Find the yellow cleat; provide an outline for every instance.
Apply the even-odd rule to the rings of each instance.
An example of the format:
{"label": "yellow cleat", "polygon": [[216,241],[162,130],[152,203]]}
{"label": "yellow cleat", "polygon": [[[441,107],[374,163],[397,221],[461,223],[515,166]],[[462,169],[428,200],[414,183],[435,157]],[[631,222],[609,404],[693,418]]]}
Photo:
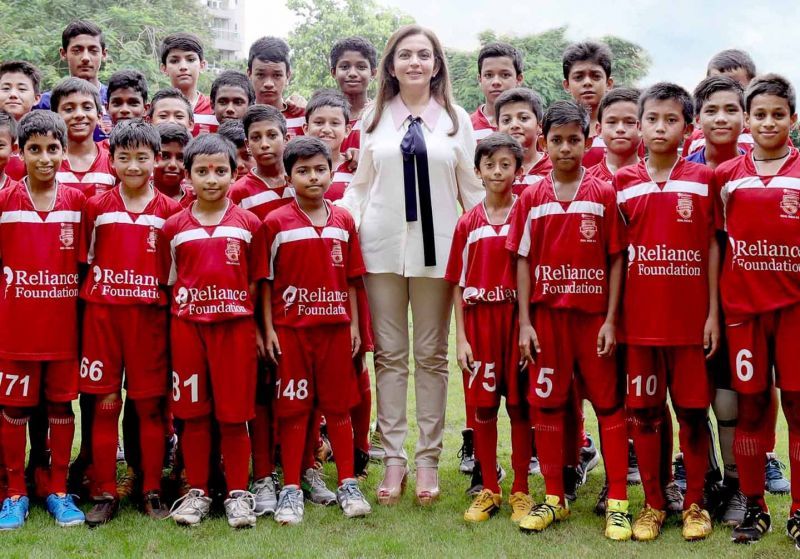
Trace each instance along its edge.
{"label": "yellow cleat", "polygon": [[622,500],[608,499],[606,515],[606,521],[605,536],[609,539],[617,541],[626,541],[632,538],[631,518],[628,512],[628,500]]}
{"label": "yellow cleat", "polygon": [[510,496],[509,500],[512,510],[511,519],[515,524],[519,524],[522,519],[530,512],[534,505],[534,502],[532,498],[528,493],[516,492]]}
{"label": "yellow cleat", "polygon": [[559,497],[552,495],[546,495],[544,503],[534,506],[531,510],[520,522],[519,526],[522,531],[529,532],[538,532],[542,531],[555,522],[560,521],[568,517],[570,512],[565,500],[562,505],[562,501]]}
{"label": "yellow cleat", "polygon": [[502,500],[502,493],[494,493],[488,489],[484,489],[476,496],[469,508],[464,514],[464,520],[468,522],[484,522],[499,511]]}
{"label": "yellow cleat", "polygon": [[658,510],[646,505],[640,512],[633,525],[632,530],[633,538],[639,541],[651,541],[657,538],[660,533],[661,529],[666,518],[666,512]]}
{"label": "yellow cleat", "polygon": [[704,539],[710,535],[712,531],[712,525],[709,512],[701,508],[696,504],[692,504],[688,510],[683,511],[682,515],[683,519],[683,523],[682,534],[684,539],[688,541],[692,541]]}

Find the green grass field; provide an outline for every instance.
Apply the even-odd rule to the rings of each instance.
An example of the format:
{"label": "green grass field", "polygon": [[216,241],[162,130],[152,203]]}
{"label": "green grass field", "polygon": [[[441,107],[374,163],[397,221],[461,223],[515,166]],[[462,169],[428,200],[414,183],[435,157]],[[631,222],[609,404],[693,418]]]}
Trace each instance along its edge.
{"label": "green grass field", "polygon": [[[463,494],[470,478],[458,473],[456,453],[460,445],[460,433],[464,420],[463,393],[459,372],[452,366],[447,416],[445,448],[440,470],[442,497],[432,508],[421,508],[413,503],[413,478],[401,504],[391,509],[374,505],[373,514],[366,519],[346,520],[337,507],[321,508],[307,504],[304,524],[296,527],[281,527],[269,518],[260,518],[256,529],[240,531],[229,529],[224,516],[215,516],[192,529],[178,527],[170,520],[154,522],[127,505],[110,525],[91,530],[84,527],[63,529],[56,527],[40,505],[35,505],[24,529],[0,534],[2,558],[31,557],[126,557],[137,556],[180,558],[211,557],[430,557],[437,558],[552,557],[787,557],[795,551],[784,532],[790,497],[767,497],[773,513],[774,531],[755,547],[736,546],[729,541],[729,528],[716,524],[714,534],[707,541],[688,543],[682,540],[677,519],[670,519],[662,536],[655,542],[646,544],[634,542],[614,543],[603,538],[603,520],[591,512],[603,481],[602,465],[590,473],[587,484],[580,489],[569,519],[539,535],[524,535],[510,522],[508,506],[490,521],[476,526],[466,524],[461,517],[470,500]],[[508,471],[510,450],[508,421],[500,418],[499,457]],[[372,503],[383,467],[372,464],[364,492]],[[785,420],[779,422],[778,453],[785,458],[787,437]],[[635,515],[642,503],[641,486],[630,488],[631,509]],[[543,499],[542,477],[530,478],[532,495],[537,499]],[[412,456],[417,428],[412,416],[407,450]],[[596,434],[596,422],[587,404],[587,429]],[[330,488],[336,484],[334,465],[325,465]],[[506,495],[510,487],[509,479],[502,485]],[[412,385],[408,396],[413,399]]]}

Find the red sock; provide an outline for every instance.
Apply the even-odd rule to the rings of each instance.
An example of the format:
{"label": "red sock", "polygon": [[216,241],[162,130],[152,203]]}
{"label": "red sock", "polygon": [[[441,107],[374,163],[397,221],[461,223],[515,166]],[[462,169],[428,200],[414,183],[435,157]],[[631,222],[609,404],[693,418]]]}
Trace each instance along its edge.
{"label": "red sock", "polygon": [[765,453],[770,452],[774,452],[776,444],[776,430],[778,415],[780,398],[779,393],[777,388],[773,387],[768,390],[770,396],[767,410],[761,425],[763,429],[762,437],[765,447]]}
{"label": "red sock", "polygon": [[353,430],[349,414],[344,414],[330,415],[326,416],[327,421],[328,435],[333,449],[337,467],[338,479],[340,486],[343,480],[354,478]]}
{"label": "red sock", "polygon": [[208,488],[211,447],[211,419],[209,415],[185,420],[183,430],[183,453],[185,464],[186,479],[192,488],[199,489],[208,495]]}
{"label": "red sock", "polygon": [[119,427],[119,417],[123,402],[119,399],[104,403],[97,397],[92,428],[92,450],[94,481],[94,486],[99,493],[98,496],[103,493],[107,493],[112,496],[116,495],[116,455]]}
{"label": "red sock", "polygon": [[540,409],[537,413],[535,430],[536,429],[537,446],[541,467],[541,471],[545,481],[546,494],[558,496],[562,503],[564,502],[564,491],[565,441],[565,409],[551,410],[544,410]]}
{"label": "red sock", "polygon": [[27,492],[24,473],[27,437],[27,424],[30,417],[14,418],[10,417],[3,411],[0,429],[1,440],[5,459],[5,464],[8,488],[7,492],[8,496],[27,495]]}
{"label": "red sock", "polygon": [[484,488],[488,489],[495,493],[500,493],[500,488],[498,483],[496,466],[497,460],[497,442],[498,438],[497,427],[497,408],[481,407],[483,408],[475,408],[474,423],[474,440],[475,456],[481,469]]}
{"label": "red sock", "polygon": [[790,470],[791,488],[792,502],[790,512],[791,517],[800,507],[800,433],[789,430],[789,454]]}
{"label": "red sock", "polygon": [[316,411],[312,411],[310,416],[309,423],[306,433],[306,439],[305,443],[302,467],[303,472],[309,468],[316,468],[316,459],[315,452],[320,446],[322,442],[320,425],[322,421],[322,414]]}
{"label": "red sock", "polygon": [[142,488],[144,493],[160,490],[161,482],[161,475],[165,450],[164,444],[165,432],[159,397],[134,401],[139,423],[139,436],[141,463],[143,484]]}
{"label": "red sock", "polygon": [[672,481],[673,477],[672,466],[672,460],[674,449],[674,428],[671,414],[668,406],[665,404],[663,411],[660,430],[661,434],[661,456],[665,458],[661,462],[661,481],[665,485]]}
{"label": "red sock", "polygon": [[706,427],[706,421],[698,414],[693,414],[693,416],[686,419],[679,418],[679,440],[684,459],[687,481],[687,488],[684,498],[684,510],[688,510],[693,503],[703,508],[703,491],[708,464],[709,433]]}
{"label": "red sock", "polygon": [[[371,416],[371,407],[372,403],[371,396],[371,390],[368,388],[361,392],[361,402],[352,408],[350,414],[353,431],[354,447],[368,453],[370,447],[369,440],[369,432]],[[366,371],[360,374],[368,374]]]}
{"label": "red sock", "polygon": [[229,492],[237,490],[247,490],[249,477],[250,443],[246,423],[220,423],[220,441],[222,457],[224,465],[226,486]]}
{"label": "red sock", "polygon": [[634,416],[632,423],[632,432],[635,450],[637,456],[645,497],[645,502],[655,509],[660,510],[665,510],[665,502],[663,482],[661,474],[661,451],[662,439],[661,434],[662,418],[648,420]]}
{"label": "red sock", "polygon": [[272,474],[274,470],[274,439],[273,435],[274,429],[273,420],[270,406],[257,403],[255,407],[255,418],[249,424],[251,435],[250,439],[251,443],[253,459],[253,476],[256,481]]}
{"label": "red sock", "polygon": [[508,412],[511,424],[511,447],[512,451],[511,460],[514,477],[511,490],[512,494],[518,492],[529,493],[528,478],[528,470],[531,457],[532,447],[532,438],[533,432],[530,426],[529,419],[526,413],[519,407],[508,407]]}
{"label": "red sock", "polygon": [[[50,493],[66,493],[67,476],[70,460],[75,428],[74,416],[70,410],[69,415],[55,415],[49,417],[51,457],[50,474]],[[114,483],[114,494],[116,494],[116,483]],[[116,459],[115,454],[111,457]]]}
{"label": "red sock", "polygon": [[734,443],[734,454],[739,475],[740,489],[750,503],[759,503],[766,510],[764,498],[765,472],[765,460],[766,446],[763,439],[763,431],[746,431],[737,425],[735,432]]}
{"label": "red sock", "polygon": [[300,485],[302,464],[303,460],[309,422],[309,414],[303,414],[285,418],[278,419],[279,437],[281,444],[281,456],[284,478],[284,485]]}
{"label": "red sock", "polygon": [[609,490],[608,497],[617,500],[627,500],[627,477],[628,439],[627,426],[624,411],[620,409],[610,415],[598,416],[601,444]]}

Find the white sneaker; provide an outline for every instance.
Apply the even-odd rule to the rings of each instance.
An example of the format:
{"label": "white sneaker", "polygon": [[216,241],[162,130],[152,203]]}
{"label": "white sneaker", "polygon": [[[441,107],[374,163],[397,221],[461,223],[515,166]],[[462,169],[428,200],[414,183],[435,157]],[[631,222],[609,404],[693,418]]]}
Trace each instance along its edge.
{"label": "white sneaker", "polygon": [[230,491],[229,498],[224,501],[224,506],[229,525],[234,528],[254,527],[256,524],[255,503],[255,498],[253,494],[247,491],[240,490]]}
{"label": "white sneaker", "polygon": [[329,506],[337,503],[337,495],[327,488],[320,470],[313,468],[308,468],[303,475],[302,484],[303,492],[311,502],[318,505]]}
{"label": "white sneaker", "polygon": [[337,492],[337,499],[345,517],[350,518],[365,516],[371,512],[371,506],[362,493],[358,486],[357,480],[352,478],[343,481]]}
{"label": "white sneaker", "polygon": [[284,487],[280,492],[276,509],[274,515],[275,522],[285,525],[295,525],[302,522],[304,514],[304,504],[303,493],[297,485],[290,485]]}
{"label": "white sneaker", "polygon": [[175,501],[170,511],[170,516],[175,519],[177,524],[191,526],[199,524],[208,513],[212,502],[211,498],[205,496],[202,490],[192,488],[186,495]]}
{"label": "white sneaker", "polygon": [[265,514],[274,514],[277,504],[277,494],[275,481],[271,475],[253,482],[250,489],[254,496],[255,500],[255,513],[257,517]]}

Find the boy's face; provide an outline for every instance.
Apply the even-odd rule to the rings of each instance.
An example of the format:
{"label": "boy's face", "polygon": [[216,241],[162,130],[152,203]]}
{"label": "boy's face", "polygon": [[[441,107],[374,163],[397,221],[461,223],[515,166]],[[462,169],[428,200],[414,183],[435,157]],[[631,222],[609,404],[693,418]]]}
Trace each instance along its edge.
{"label": "boy's face", "polygon": [[628,156],[636,152],[641,141],[641,131],[638,116],[638,106],[634,103],[625,101],[611,104],[603,109],[602,121],[597,123],[597,131],[604,141],[609,151],[617,155]]}
{"label": "boy's face", "polygon": [[294,188],[297,196],[306,199],[317,200],[323,198],[324,194],[330,186],[333,174],[327,159],[323,154],[317,154],[309,158],[297,160],[292,168],[291,173],[287,178]]}
{"label": "boy's face", "polygon": [[649,99],[644,104],[641,123],[643,138],[646,146],[651,153],[666,154],[676,152],[682,141],[691,131],[691,124],[684,121],[683,108],[680,102],[674,99],[659,100],[655,99]]}
{"label": "boy's face", "polygon": [[246,91],[239,87],[226,85],[220,87],[217,92],[213,109],[218,123],[221,124],[228,120],[242,120],[249,105],[249,99]]}
{"label": "boy's face", "polygon": [[126,87],[114,90],[109,96],[108,101],[108,111],[113,125],[120,121],[137,118],[142,118],[146,113],[148,106],[144,101],[141,93],[131,88]]}
{"label": "boy's face", "polygon": [[797,114],[792,114],[787,100],[776,95],[762,94],[753,97],[750,104],[750,111],[746,117],[746,124],[750,129],[756,144],[764,150],[776,150],[787,144],[788,134],[797,121]]}
{"label": "boy's face", "polygon": [[732,91],[717,91],[708,97],[704,102],[696,120],[702,131],[707,142],[716,145],[727,145],[736,144],[743,128],[744,116],[739,95]]}
{"label": "boy's face", "polygon": [[41,96],[35,92],[32,80],[26,74],[19,72],[9,72],[0,76],[0,109],[4,110],[18,121],[26,114],[32,110],[33,106],[39,102]]}
{"label": "boy's face", "polygon": [[89,35],[79,35],[72,38],[69,42],[67,49],[60,48],[59,52],[61,59],[67,63],[69,70],[70,76],[81,78],[90,81],[96,80],[102,63],[106,60],[107,52],[100,44],[100,38]]}
{"label": "boy's face", "polygon": [[613,79],[606,76],[604,69],[600,65],[590,61],[580,61],[573,64],[567,79],[563,80],[563,88],[572,96],[575,101],[584,105],[587,109],[592,110],[597,107],[608,89],[613,86]]}
{"label": "boy's face", "polygon": [[199,55],[192,51],[187,51],[176,49],[171,49],[166,56],[166,63],[160,65],[161,71],[169,77],[172,86],[184,91],[196,87],[200,72],[206,67],[206,61],[200,59]]}
{"label": "boy's face", "polygon": [[246,143],[258,167],[268,167],[276,165],[282,160],[286,139],[277,123],[269,120],[256,122],[251,124],[249,129]]}
{"label": "boy's face", "polygon": [[2,126],[4,127],[0,127],[0,175],[4,172],[6,166],[14,150],[16,143],[12,137],[8,127]]}
{"label": "boy's face", "polygon": [[328,145],[332,153],[338,153],[341,147],[343,141],[348,134],[351,127],[344,117],[343,111],[337,107],[322,106],[314,110],[312,114],[308,116],[308,122],[303,126],[304,134],[319,138]]}
{"label": "boy's face", "polygon": [[256,165],[255,161],[246,144],[243,146],[237,149],[237,172],[236,179],[243,177]]}
{"label": "boy's face", "polygon": [[44,135],[34,135],[28,138],[22,152],[28,176],[40,183],[53,182],[65,155],[64,148],[59,140],[51,131]]}
{"label": "boy's face", "polygon": [[744,68],[739,67],[729,70],[721,71],[717,69],[710,69],[708,72],[708,76],[725,75],[730,77],[738,82],[745,89],[747,88],[751,80],[751,79],[747,72]]}
{"label": "boy's face", "polygon": [[145,187],[149,182],[154,170],[156,159],[155,154],[149,146],[139,145],[130,147],[119,147],[115,150],[112,163],[116,174],[122,184],[128,188],[137,189]]}
{"label": "boy's face", "polygon": [[528,103],[522,102],[516,102],[503,105],[500,113],[497,117],[498,131],[509,134],[520,143],[524,150],[536,149],[536,144],[540,131],[540,124],[535,114]]}
{"label": "boy's face", "polygon": [[252,68],[248,73],[256,95],[256,103],[280,107],[283,102],[283,93],[290,77],[289,73],[284,62],[266,62],[255,58],[252,63]]}
{"label": "boy's face", "polygon": [[476,174],[482,181],[485,188],[489,191],[496,194],[503,194],[511,191],[516,176],[522,172],[522,168],[516,169],[516,160],[512,151],[507,148],[501,148],[491,155],[481,157],[479,166],[476,170]]}
{"label": "boy's face", "polygon": [[66,96],[61,99],[57,108],[57,113],[64,121],[67,127],[68,137],[70,140],[80,142],[92,137],[99,117],[96,104],[93,96],[77,92]]}
{"label": "boy's face", "polygon": [[197,155],[193,162],[190,174],[190,179],[198,198],[207,202],[216,202],[225,197],[232,182],[233,178],[230,162],[227,155],[222,153],[206,154]]}
{"label": "boy's face", "polygon": [[510,57],[503,56],[485,58],[482,63],[481,73],[478,77],[479,85],[487,104],[493,104],[502,92],[521,85],[523,78],[522,74],[517,74],[514,66],[513,61]]}
{"label": "boy's face", "polygon": [[562,125],[554,125],[549,130],[546,139],[547,152],[552,162],[554,169],[563,172],[572,172],[580,167],[589,141],[578,123],[573,122]]}
{"label": "boy's face", "polygon": [[355,96],[363,94],[367,89],[371,80],[376,76],[377,68],[371,68],[369,60],[357,51],[348,51],[343,53],[338,60],[335,67],[331,71],[331,75],[335,79],[340,90],[346,95]]}
{"label": "boy's face", "polygon": [[170,189],[177,189],[185,177],[184,158],[184,147],[178,142],[169,142],[162,144],[160,155],[155,164],[154,175],[156,183],[160,186]]}
{"label": "boy's face", "polygon": [[194,125],[192,117],[187,111],[186,105],[181,99],[169,98],[165,98],[158,101],[154,107],[151,122],[154,125],[167,122],[177,124],[185,127],[191,132]]}

